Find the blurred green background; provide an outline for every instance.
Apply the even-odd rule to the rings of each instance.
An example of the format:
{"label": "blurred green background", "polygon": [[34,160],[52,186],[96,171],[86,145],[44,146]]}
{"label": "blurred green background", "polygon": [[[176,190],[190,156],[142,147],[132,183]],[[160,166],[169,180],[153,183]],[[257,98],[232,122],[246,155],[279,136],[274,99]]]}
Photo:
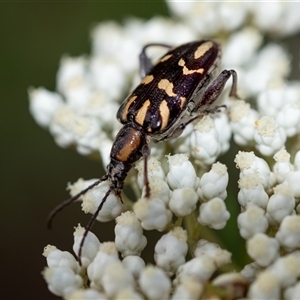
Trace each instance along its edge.
{"label": "blurred green background", "polygon": [[[81,213],[78,205],[74,205],[55,219],[53,231],[46,230],[46,217],[50,210],[57,204],[68,197],[65,188],[68,181],[76,181],[79,177],[88,178],[96,178],[103,174],[100,163],[91,161],[71,150],[64,150],[55,145],[53,138],[36,124],[29,113],[27,90],[29,86],[44,86],[50,90],[54,90],[57,69],[61,56],[66,53],[75,56],[90,52],[89,32],[92,25],[103,20],[121,20],[130,16],[148,18],[154,15],[167,14],[167,9],[163,1],[103,1],[35,2],[31,1],[5,2],[0,3],[0,75],[1,97],[0,104],[1,154],[0,179],[1,189],[1,206],[0,211],[1,229],[1,266],[0,299],[58,299],[50,293],[40,273],[47,263],[42,255],[43,248],[50,242],[63,250],[71,250],[73,227],[79,222],[85,226],[89,217]],[[95,229],[104,240],[106,232],[112,240],[114,221],[109,224],[96,224]]]}

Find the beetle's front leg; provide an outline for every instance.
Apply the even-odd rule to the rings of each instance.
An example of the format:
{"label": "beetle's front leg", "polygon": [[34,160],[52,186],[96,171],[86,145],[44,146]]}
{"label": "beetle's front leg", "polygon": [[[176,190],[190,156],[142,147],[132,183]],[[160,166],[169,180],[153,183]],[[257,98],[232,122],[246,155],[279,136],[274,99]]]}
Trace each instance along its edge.
{"label": "beetle's front leg", "polygon": [[211,109],[209,107],[215,102],[222,92],[226,83],[231,76],[232,76],[232,84],[229,96],[234,98],[239,99],[239,96],[237,94],[237,73],[233,70],[223,70],[213,82],[206,89],[200,102],[194,111],[198,113],[202,113],[204,112],[208,113],[212,112],[212,113],[217,111],[219,107],[215,107]]}
{"label": "beetle's front leg", "polygon": [[150,197],[150,188],[148,174],[148,159],[150,155],[150,149],[148,144],[145,144],[142,149],[143,158],[144,162],[144,185],[146,190],[145,193],[145,197],[148,198]]}

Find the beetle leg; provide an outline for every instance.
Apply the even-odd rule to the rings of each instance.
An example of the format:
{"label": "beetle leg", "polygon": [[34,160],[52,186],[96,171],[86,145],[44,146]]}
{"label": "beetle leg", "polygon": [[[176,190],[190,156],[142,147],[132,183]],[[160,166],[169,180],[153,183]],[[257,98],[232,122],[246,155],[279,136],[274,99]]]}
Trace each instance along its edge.
{"label": "beetle leg", "polygon": [[145,144],[142,149],[144,164],[144,185],[146,190],[145,195],[146,198],[149,198],[150,196],[150,188],[148,176],[148,158],[150,154],[150,149],[148,145],[149,144]]}
{"label": "beetle leg", "polygon": [[144,78],[149,72],[153,66],[153,65],[150,59],[147,55],[146,53],[146,49],[153,46],[159,46],[168,48],[172,48],[172,46],[161,43],[152,43],[148,44],[143,47],[141,52],[139,56],[140,68],[140,74],[141,78]]}

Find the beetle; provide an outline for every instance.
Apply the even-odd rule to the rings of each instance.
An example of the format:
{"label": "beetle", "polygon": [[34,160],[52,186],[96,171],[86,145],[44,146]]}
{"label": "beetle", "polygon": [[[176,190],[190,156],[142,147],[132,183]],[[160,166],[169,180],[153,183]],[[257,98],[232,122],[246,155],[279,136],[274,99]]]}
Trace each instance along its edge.
{"label": "beetle", "polygon": [[[166,44],[155,43],[144,46],[140,55],[140,73],[142,78],[141,82],[122,103],[117,113],[117,118],[123,125],[113,143],[110,154],[110,161],[106,168],[106,174],[78,194],[63,202],[52,210],[48,218],[48,227],[50,228],[54,217],[57,213],[103,181],[108,181],[109,187],[96,211],[88,223],[79,246],[78,259],[81,265],[81,254],[85,239],[110,193],[114,193],[122,201],[121,194],[126,176],[135,163],[143,157],[144,161],[144,175],[145,197],[149,198],[150,192],[147,170],[147,162],[150,152],[149,144],[150,140],[157,142],[165,141],[179,136],[188,124],[208,113],[218,112],[221,106],[210,107],[218,98],[229,78],[232,77],[232,84],[230,92],[230,96],[237,98],[237,73],[233,70],[224,70],[217,76],[221,55],[221,49],[220,44],[212,40],[201,40],[187,43],[174,48]],[[169,51],[165,54],[153,65],[146,53],[147,48],[158,46],[169,48]]]}

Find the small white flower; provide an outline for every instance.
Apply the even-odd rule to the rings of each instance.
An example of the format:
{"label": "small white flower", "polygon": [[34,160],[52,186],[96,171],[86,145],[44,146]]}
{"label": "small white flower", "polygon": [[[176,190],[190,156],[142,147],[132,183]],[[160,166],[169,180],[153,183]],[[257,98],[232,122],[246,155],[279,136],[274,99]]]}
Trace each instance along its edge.
{"label": "small white flower", "polygon": [[134,287],[134,282],[133,275],[126,269],[124,267],[120,261],[116,261],[107,265],[104,270],[101,280],[102,285],[104,290],[106,294],[109,298],[114,298],[117,293],[123,289],[132,288]]}
{"label": "small white flower", "polygon": [[45,268],[42,274],[48,285],[49,290],[54,294],[58,296],[66,296],[70,294],[79,288],[83,288],[83,281],[80,275],[73,273],[75,272],[71,269],[66,267],[55,267],[51,268]]}
{"label": "small white flower", "polygon": [[35,120],[40,126],[44,127],[48,127],[53,118],[56,111],[59,107],[63,105],[62,97],[58,94],[54,92],[49,91],[44,88],[40,87],[35,89],[30,87],[28,91],[29,95],[29,108],[30,112]]}
{"label": "small white flower", "polygon": [[300,183],[299,185],[300,179],[300,170],[296,170],[298,171],[292,171],[287,174],[286,177],[285,182],[284,180],[283,184],[286,184],[292,189],[294,197],[297,198],[299,198],[300,196]]}
{"label": "small white flower", "polygon": [[143,230],[139,221],[136,216],[133,212],[128,211],[123,213],[118,217],[116,219],[116,225],[114,230],[115,232],[115,242],[116,248],[122,255],[123,258],[129,255],[140,255],[141,252],[145,247],[147,243],[147,239],[143,234]]}
{"label": "small white flower", "polygon": [[185,257],[187,253],[188,249],[187,240],[187,232],[180,227],[175,227],[174,229],[161,237],[156,244],[154,257],[156,264],[160,267],[171,276],[176,272],[179,266],[185,263]]}
{"label": "small white flower", "polygon": [[256,121],[256,131],[254,135],[254,139],[256,143],[255,147],[264,155],[269,156],[273,154],[284,146],[286,139],[286,134],[283,128],[279,127],[275,120],[272,117],[264,116]]}
{"label": "small white flower", "polygon": [[128,287],[125,288],[120,290],[119,290],[115,296],[114,299],[122,299],[139,300],[144,300],[143,296],[141,295],[132,288]]}
{"label": "small white flower", "polygon": [[78,289],[64,298],[67,300],[96,300],[94,299],[101,300],[108,300],[108,298],[104,295],[106,294],[101,293],[98,291],[94,289],[89,289],[89,288],[87,289]]}
{"label": "small white flower", "polygon": [[63,267],[71,269],[76,273],[78,273],[80,268],[76,260],[72,254],[66,251],[62,251],[56,248],[55,246],[47,245],[44,249],[43,256],[45,256],[47,260],[47,264],[49,268],[59,267]]}
{"label": "small white flower", "polygon": [[258,275],[254,282],[250,285],[247,297],[254,300],[259,299],[267,299],[271,300],[280,299],[280,289],[279,280],[271,273],[267,271],[264,271],[259,274]]}
{"label": "small white flower", "polygon": [[280,184],[273,188],[274,193],[270,198],[267,205],[267,212],[271,217],[273,219],[278,223],[279,223],[286,217],[284,216],[290,215],[293,211],[295,207],[295,199],[293,196],[293,192],[288,186],[284,184]]}
{"label": "small white flower", "polygon": [[276,162],[273,167],[273,172],[275,176],[278,183],[282,183],[284,180],[287,174],[293,170],[294,169],[292,164],[290,162],[290,154],[284,149],[282,149],[275,153],[274,157],[273,157]]}
{"label": "small white flower", "polygon": [[140,274],[145,267],[145,263],[143,259],[139,256],[135,255],[131,255],[133,256],[126,256],[122,261],[123,266],[129,271],[130,271],[134,278],[137,279],[139,278]]}
{"label": "small white flower", "polygon": [[91,287],[96,287],[94,288],[100,289],[102,286],[102,281],[103,275],[107,266],[115,262],[119,261],[118,254],[118,253],[113,242],[106,242],[102,244],[101,244],[100,248],[91,264],[89,265],[87,269],[87,273],[88,277],[91,282]]}
{"label": "small white flower", "polygon": [[220,149],[220,155],[227,152],[229,150],[230,146],[230,140],[232,135],[232,131],[230,125],[229,119],[226,113],[218,113],[215,117],[214,115],[214,120],[215,128],[218,134],[218,138]]}
{"label": "small white flower", "polygon": [[232,127],[234,141],[239,145],[243,146],[250,145],[254,143],[255,121],[260,117],[257,111],[249,107],[251,105],[243,100],[237,100],[232,103],[229,111],[229,115],[231,120],[231,129]]}
{"label": "small white flower", "polygon": [[297,299],[297,298],[300,294],[300,281],[299,281],[294,285],[286,288],[284,292],[284,299]]}
{"label": "small white flower", "polygon": [[177,216],[184,216],[188,215],[196,208],[196,204],[198,200],[198,196],[194,189],[190,188],[179,188],[181,189],[176,189],[172,192],[170,200],[169,205],[170,210]]}
{"label": "small white flower", "polygon": [[300,247],[300,215],[293,215],[291,216],[286,216],[281,223],[278,231],[275,236],[276,238],[282,246],[286,249],[290,251]]}
{"label": "small white flower", "polygon": [[300,170],[300,150],[298,150],[295,155],[294,160],[294,165],[296,170]]}
{"label": "small white flower", "polygon": [[175,280],[175,284],[179,284],[190,278],[196,279],[199,282],[205,281],[211,278],[211,277],[215,271],[216,271],[217,267],[213,259],[205,255],[202,256],[193,258],[182,265],[178,268],[177,275]]}
{"label": "small white flower", "polygon": [[232,254],[228,251],[220,248],[220,246],[214,243],[212,243],[206,240],[202,239],[198,241],[196,248],[194,252],[195,256],[198,257],[205,256],[210,258],[213,260],[217,267],[219,267],[225,264],[227,264],[231,262],[231,258]]}
{"label": "small white flower", "polygon": [[168,183],[172,189],[181,188],[188,188],[186,187],[194,188],[196,183],[197,176],[194,168],[190,161],[188,160],[188,156],[185,154],[178,154],[174,155],[169,155],[167,156],[169,165],[169,171],[167,175],[167,179]]}
{"label": "small white flower", "polygon": [[190,136],[191,155],[197,160],[204,164],[208,165],[213,163],[221,152],[219,140],[218,133],[214,124],[213,118],[206,114],[194,127],[194,130]]}
{"label": "small white flower", "polygon": [[265,232],[268,227],[268,221],[266,217],[265,218],[265,213],[263,209],[255,205],[252,205],[247,207],[247,208],[243,213],[239,214],[237,221],[238,221],[238,226],[240,231],[240,235],[245,239],[249,239],[251,237],[256,233]]}
{"label": "small white flower", "polygon": [[158,229],[158,231],[163,231],[167,226],[171,220],[172,216],[171,211],[167,209],[165,203],[161,200],[157,198],[150,198],[152,199],[145,198],[141,198],[133,205],[133,210],[136,215],[141,222],[142,227],[146,230]]}
{"label": "small white flower", "polygon": [[279,255],[279,245],[278,241],[274,238],[269,238],[266,234],[262,233],[257,233],[249,239],[247,241],[247,251],[250,257],[259,265],[263,267],[270,265],[270,263],[274,261]]}
{"label": "small white flower", "polygon": [[293,253],[288,255],[287,255],[278,259],[269,267],[268,268],[268,272],[272,273],[279,281],[279,283],[282,287],[286,287],[292,285],[296,283],[300,275],[300,259],[299,255],[294,255]]}
{"label": "small white flower", "polygon": [[227,210],[225,204],[223,200],[217,197],[212,199],[207,202],[200,205],[198,220],[199,223],[203,224],[215,229],[220,229],[224,228],[226,224],[228,219],[230,218],[230,214]]}
{"label": "small white flower", "polygon": [[147,266],[142,272],[140,277],[139,280],[139,284],[142,291],[145,294],[148,300],[149,299],[154,300],[167,299],[169,295],[171,288],[171,282],[168,276],[160,269],[153,266]]}
{"label": "small white flower", "polygon": [[265,191],[262,182],[262,180],[259,175],[256,171],[251,172],[253,173],[246,174],[241,178],[240,178],[238,182],[240,190],[238,194],[238,200],[240,204],[243,208],[245,208],[250,204],[254,204],[262,208],[266,208],[269,198],[268,194]]}
{"label": "small white flower", "polygon": [[[89,231],[85,239],[82,250],[81,259],[82,266],[86,268],[93,260],[95,257],[98,251],[101,244],[97,237],[90,231]],[[81,227],[79,223],[78,225],[75,229],[74,234],[74,239],[73,250],[76,255],[78,255],[81,242],[82,242],[83,235],[85,231],[85,228]]]}
{"label": "small white flower", "polygon": [[204,284],[193,277],[188,277],[184,279],[183,278],[181,282],[175,286],[175,290],[171,298],[172,300],[193,299],[199,299],[202,294],[204,290]]}
{"label": "small white flower", "polygon": [[247,174],[252,173],[255,171],[258,173],[262,181],[262,183],[264,187],[267,191],[274,185],[275,181],[275,177],[273,173],[271,171],[269,166],[265,160],[261,158],[256,156],[253,152],[247,152],[239,151],[235,158],[234,162],[236,163],[236,167],[241,170],[240,174],[240,178]]}
{"label": "small white flower", "polygon": [[255,262],[248,264],[244,266],[244,267],[240,272],[242,276],[248,280],[248,282],[253,282],[257,276],[260,272],[261,271],[261,267]]}
{"label": "small white flower", "polygon": [[228,174],[226,165],[223,164],[219,162],[213,164],[210,171],[206,173],[203,174],[200,180],[199,184],[199,188],[197,191],[201,199],[208,200],[217,197],[223,199],[221,200],[225,200],[227,196],[227,192],[226,189],[228,184],[229,176]]}
{"label": "small white flower", "polygon": [[[82,205],[82,209],[85,213],[89,213],[94,214],[96,211],[109,187],[109,183],[110,182],[106,181],[101,183],[92,189],[82,196],[83,200]],[[105,222],[109,221],[115,218],[120,215],[123,209],[122,203],[112,192],[107,198],[102,208],[97,217],[97,221]]]}

